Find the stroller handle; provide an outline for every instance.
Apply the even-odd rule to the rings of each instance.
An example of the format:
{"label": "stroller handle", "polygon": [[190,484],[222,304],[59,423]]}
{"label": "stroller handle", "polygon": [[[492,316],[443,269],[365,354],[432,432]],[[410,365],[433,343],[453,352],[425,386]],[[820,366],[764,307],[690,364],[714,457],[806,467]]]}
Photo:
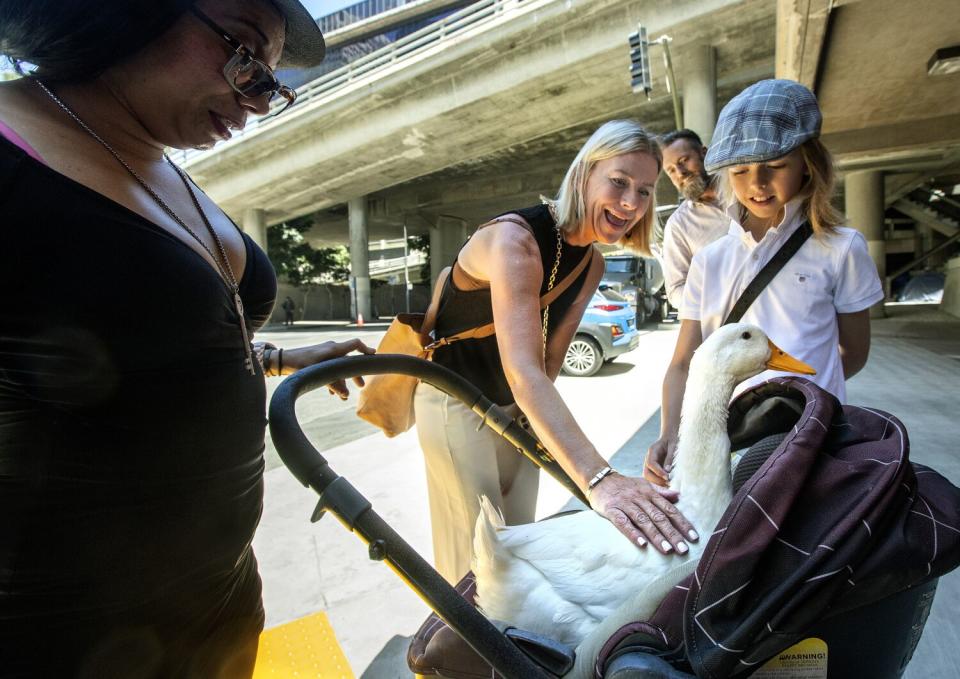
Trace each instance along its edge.
{"label": "stroller handle", "polygon": [[343,477],[338,476],[305,436],[296,417],[295,402],[302,395],[336,380],[362,375],[397,373],[415,376],[462,401],[484,417],[484,422],[512,441],[522,441],[525,454],[539,446],[535,438],[525,431],[470,383],[447,369],[427,361],[403,355],[383,355],[346,357],[324,362],[300,371],[289,377],[276,389],[269,408],[270,431],[280,458],[302,484],[315,490],[321,498],[311,520],[316,521],[328,510],[369,545],[370,558],[383,561],[498,673],[507,679],[547,679],[552,676],[536,664],[448,583],[372,509],[371,503]]}
{"label": "stroller handle", "polygon": [[301,483],[320,492],[336,478],[320,453],[311,445],[299,426],[295,412],[295,400],[304,394],[334,381],[363,375],[400,374],[416,377],[461,401],[481,417],[483,425],[488,426],[512,444],[526,457],[549,474],[589,508],[589,500],[533,434],[522,427],[499,406],[488,399],[478,388],[456,373],[433,362],[401,354],[380,354],[338,358],[306,368],[288,377],[277,389],[271,401],[269,412],[270,430],[279,454],[284,463]]}

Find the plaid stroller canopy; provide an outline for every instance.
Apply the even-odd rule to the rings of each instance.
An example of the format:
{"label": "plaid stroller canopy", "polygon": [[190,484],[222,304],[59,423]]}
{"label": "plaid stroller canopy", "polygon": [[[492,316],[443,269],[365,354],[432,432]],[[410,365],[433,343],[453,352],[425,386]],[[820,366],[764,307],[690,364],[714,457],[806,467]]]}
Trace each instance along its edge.
{"label": "plaid stroller canopy", "polygon": [[696,571],[673,589],[650,620],[626,624],[607,641],[596,660],[595,673],[601,679],[608,662],[623,645],[642,646],[674,658],[701,677],[734,677],[754,671],[758,664],[801,639],[815,622],[864,606],[947,573],[960,563],[960,491],[936,471],[908,461],[909,443],[904,425],[892,415],[865,407],[843,406],[830,394],[803,378],[777,378],[744,393],[731,405],[728,425],[734,450],[774,433],[788,432],[785,439],[739,489],[707,545]]}

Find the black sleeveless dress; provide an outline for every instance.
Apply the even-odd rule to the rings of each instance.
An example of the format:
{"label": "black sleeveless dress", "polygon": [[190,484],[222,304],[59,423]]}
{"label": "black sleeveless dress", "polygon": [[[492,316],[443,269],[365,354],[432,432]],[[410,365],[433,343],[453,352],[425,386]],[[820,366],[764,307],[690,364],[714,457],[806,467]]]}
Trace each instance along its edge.
{"label": "black sleeveless dress", "polygon": [[[0,138],[0,512],[0,675],[72,677],[100,649],[130,640],[154,645],[161,657],[159,676],[187,676],[183,664],[212,639],[256,634],[263,622],[259,578],[250,544],[261,513],[265,409],[265,380],[244,370],[245,352],[231,295],[213,268],[189,247],[139,215],[41,164]],[[240,288],[251,332],[268,320],[276,294],[276,277],[266,255],[245,235],[247,262]]]}
{"label": "black sleeveless dress", "polygon": [[[479,388],[489,398],[499,405],[511,404],[515,400],[505,378],[496,335],[480,339],[462,340],[437,349],[432,357],[435,362],[454,371]],[[489,288],[466,291],[457,289],[450,275],[441,294],[434,336],[438,339],[493,322],[493,313]],[[545,204],[510,212],[522,216],[531,226],[538,245],[545,274],[540,291],[541,296],[546,293],[551,269],[556,259],[556,225]],[[563,320],[586,282],[590,267],[586,266],[573,282],[550,306],[548,334]],[[577,266],[591,246],[573,246],[563,243],[556,281],[560,281]]]}

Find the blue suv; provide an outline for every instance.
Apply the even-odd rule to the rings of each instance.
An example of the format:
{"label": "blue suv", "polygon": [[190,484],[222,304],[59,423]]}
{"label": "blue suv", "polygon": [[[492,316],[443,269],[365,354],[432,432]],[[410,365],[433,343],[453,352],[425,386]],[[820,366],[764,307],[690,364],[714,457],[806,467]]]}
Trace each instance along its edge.
{"label": "blue suv", "polygon": [[589,303],[575,335],[567,351],[562,367],[563,374],[575,376],[589,376],[595,374],[604,363],[613,361],[616,357],[635,348],[639,342],[639,335],[636,325],[636,313],[628,299],[614,290],[608,282],[602,282]]}

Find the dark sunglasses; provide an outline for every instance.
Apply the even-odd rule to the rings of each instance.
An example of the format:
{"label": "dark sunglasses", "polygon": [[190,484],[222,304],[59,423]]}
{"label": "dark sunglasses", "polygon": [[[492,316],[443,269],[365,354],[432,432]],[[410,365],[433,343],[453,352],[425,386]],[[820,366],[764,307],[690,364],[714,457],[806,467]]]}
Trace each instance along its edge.
{"label": "dark sunglasses", "polygon": [[278,95],[287,101],[286,105],[275,113],[281,113],[292,105],[296,99],[296,92],[278,81],[272,69],[260,60],[255,58],[249,49],[227,32],[203,12],[195,7],[191,7],[191,11],[194,15],[215,32],[233,49],[234,53],[222,69],[224,77],[234,90],[245,97],[254,98],[270,93],[271,100]]}

